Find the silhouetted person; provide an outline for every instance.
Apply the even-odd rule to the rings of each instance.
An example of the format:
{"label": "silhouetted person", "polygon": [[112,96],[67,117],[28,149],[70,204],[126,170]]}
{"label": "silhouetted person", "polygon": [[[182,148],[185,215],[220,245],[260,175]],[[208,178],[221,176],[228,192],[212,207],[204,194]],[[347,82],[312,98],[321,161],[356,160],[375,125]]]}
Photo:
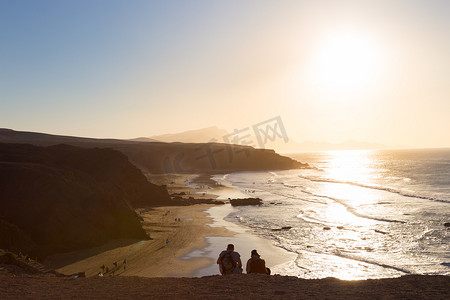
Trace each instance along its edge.
{"label": "silhouetted person", "polygon": [[219,269],[222,275],[233,274],[242,274],[242,264],[241,260],[240,255],[239,253],[234,251],[234,246],[233,244],[229,244],[226,250],[222,251],[219,256],[217,262],[218,265],[219,263]]}
{"label": "silhouetted person", "polygon": [[258,250],[252,250],[251,253],[251,257],[247,262],[246,266],[246,270],[247,274],[254,273],[266,274],[270,274],[268,269],[265,264],[265,260],[260,258],[260,256],[257,251]]}

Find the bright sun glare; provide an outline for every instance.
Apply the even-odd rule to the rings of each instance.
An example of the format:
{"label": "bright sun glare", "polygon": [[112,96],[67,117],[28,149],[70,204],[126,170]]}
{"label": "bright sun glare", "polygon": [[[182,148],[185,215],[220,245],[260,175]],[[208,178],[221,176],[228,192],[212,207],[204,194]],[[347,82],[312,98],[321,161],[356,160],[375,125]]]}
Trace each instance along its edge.
{"label": "bright sun glare", "polygon": [[312,78],[315,84],[320,90],[337,94],[348,94],[357,93],[370,87],[375,81],[379,73],[382,60],[381,58],[382,54],[376,42],[368,36],[349,32],[331,35],[322,42],[317,50],[315,59],[313,61],[313,74]]}

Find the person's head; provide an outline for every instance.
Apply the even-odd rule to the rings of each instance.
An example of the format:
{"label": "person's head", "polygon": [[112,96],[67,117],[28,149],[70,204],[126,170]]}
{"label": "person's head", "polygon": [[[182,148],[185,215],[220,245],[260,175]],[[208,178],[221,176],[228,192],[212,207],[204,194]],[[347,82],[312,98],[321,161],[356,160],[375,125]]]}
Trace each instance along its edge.
{"label": "person's head", "polygon": [[232,244],[228,244],[227,249],[229,251],[233,251],[234,249],[234,245]]}
{"label": "person's head", "polygon": [[254,257],[260,257],[260,256],[257,251],[258,250],[252,250],[251,252],[251,256]]}

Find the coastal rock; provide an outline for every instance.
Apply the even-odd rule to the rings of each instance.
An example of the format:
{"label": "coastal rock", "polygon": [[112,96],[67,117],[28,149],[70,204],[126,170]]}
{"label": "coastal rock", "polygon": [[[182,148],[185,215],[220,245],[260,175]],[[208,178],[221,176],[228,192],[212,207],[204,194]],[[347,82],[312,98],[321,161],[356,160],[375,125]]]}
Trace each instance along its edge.
{"label": "coastal rock", "polygon": [[272,229],[272,231],[276,231],[289,230],[293,227],[290,226],[284,226],[280,228],[276,228]]}
{"label": "coastal rock", "polygon": [[237,199],[231,199],[230,202],[232,206],[237,206],[254,205],[260,205],[263,203],[261,198],[239,198]]}
{"label": "coastal rock", "polygon": [[219,200],[212,199],[208,199],[198,198],[198,199],[191,197],[188,198],[190,199],[183,199],[181,200],[179,205],[188,205],[203,204],[222,205],[224,204],[224,202]]}
{"label": "coastal rock", "polygon": [[450,227],[450,222],[447,222],[445,223],[444,224],[445,227]]}

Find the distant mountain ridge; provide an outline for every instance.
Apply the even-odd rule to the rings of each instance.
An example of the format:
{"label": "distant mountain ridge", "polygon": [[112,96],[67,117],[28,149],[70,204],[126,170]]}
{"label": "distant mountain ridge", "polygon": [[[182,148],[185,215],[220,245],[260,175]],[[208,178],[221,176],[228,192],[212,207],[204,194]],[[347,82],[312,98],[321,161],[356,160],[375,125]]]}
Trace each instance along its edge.
{"label": "distant mountain ridge", "polygon": [[[166,134],[149,137],[142,137],[124,140],[122,139],[102,139],[54,135],[42,133],[14,131],[10,129],[0,128],[0,142],[19,143],[28,143],[38,145],[51,145],[63,143],[80,146],[85,146],[91,144],[95,144],[95,146],[106,146],[114,144],[158,143],[156,142],[169,143],[209,143],[213,142],[220,143],[225,143],[224,136],[230,136],[228,132],[215,126],[194,130],[190,130],[178,133]],[[280,153],[289,153],[315,151],[354,150],[383,149],[394,148],[387,145],[376,143],[365,142],[350,140],[340,143],[317,142],[313,141],[297,142],[291,138],[287,143],[280,138],[273,141],[268,140],[264,146],[264,149],[273,149]],[[255,140],[255,136],[252,136],[247,139]],[[253,146],[260,147],[256,142]]]}
{"label": "distant mountain ridge", "polygon": [[287,153],[323,151],[353,150],[360,150],[383,149],[391,148],[391,147],[381,144],[376,143],[362,142],[350,140],[340,143],[317,142],[309,141],[298,143],[292,140],[287,143],[283,143],[278,141],[277,143],[270,143],[266,146],[276,149],[281,153]]}
{"label": "distant mountain ridge", "polygon": [[215,126],[194,130],[190,130],[178,133],[168,134],[159,135],[150,137],[151,140],[155,140],[165,142],[172,142],[195,143],[206,143],[214,141],[215,142],[222,143],[224,142],[223,137],[229,134],[228,132]]}

